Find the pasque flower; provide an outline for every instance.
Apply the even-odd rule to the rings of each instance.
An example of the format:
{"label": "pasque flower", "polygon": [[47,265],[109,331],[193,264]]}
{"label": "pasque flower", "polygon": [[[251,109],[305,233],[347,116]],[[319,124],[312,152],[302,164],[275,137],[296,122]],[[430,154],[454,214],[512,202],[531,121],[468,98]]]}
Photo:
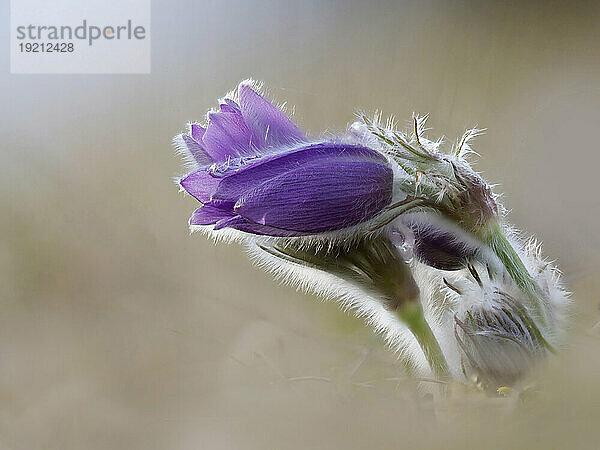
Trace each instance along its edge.
{"label": "pasque flower", "polygon": [[192,123],[189,132],[178,137],[196,161],[198,168],[180,180],[182,188],[203,204],[190,217],[190,226],[212,226],[217,230],[228,227],[250,233],[277,236],[299,236],[343,229],[368,221],[377,215],[392,201],[393,172],[387,158],[379,152],[358,144],[338,141],[312,141],[279,109],[254,90],[250,83],[244,82],[238,87],[237,98],[226,98],[221,101],[220,110],[209,112],[206,127]]}
{"label": "pasque flower", "polygon": [[258,93],[254,82],[242,82],[236,90],[221,101],[218,109],[208,112],[205,125],[191,124],[188,131],[175,137],[175,143],[191,163],[192,171],[178,180],[181,188],[201,202],[190,218],[190,226],[221,236],[229,228],[237,231],[228,235],[243,240],[253,260],[277,277],[308,291],[338,300],[343,308],[352,310],[374,328],[398,355],[409,373],[443,380],[476,377],[486,380],[486,388],[493,393],[499,385],[518,383],[536,363],[560,345],[569,299],[560,282],[560,272],[542,258],[538,244],[524,243],[506,221],[504,209],[484,179],[473,170],[465,155],[473,152],[469,143],[481,130],[469,130],[450,151],[441,151],[443,142],[424,138],[425,118],[414,116],[411,132],[398,131],[390,120],[384,127],[378,116],[353,123],[344,137],[311,140],[283,112]]}

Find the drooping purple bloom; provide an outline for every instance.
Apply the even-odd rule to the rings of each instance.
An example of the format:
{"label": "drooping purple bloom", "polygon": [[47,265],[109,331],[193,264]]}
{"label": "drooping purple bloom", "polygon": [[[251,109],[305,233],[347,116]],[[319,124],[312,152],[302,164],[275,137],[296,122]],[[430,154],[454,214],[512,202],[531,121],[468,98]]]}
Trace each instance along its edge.
{"label": "drooping purple bloom", "polygon": [[412,250],[417,259],[426,264],[437,269],[451,271],[464,269],[468,263],[477,258],[480,250],[476,240],[456,226],[435,216],[424,214],[415,214],[407,213],[401,219],[402,223],[410,229],[414,236],[414,243]]}
{"label": "drooping purple bloom", "polygon": [[213,225],[215,230],[228,227],[251,233],[278,236],[294,236],[316,234],[350,227],[369,220],[381,212],[391,202],[393,173],[386,158],[378,152],[361,145],[336,142],[310,141],[300,129],[280,110],[255,91],[249,83],[241,83],[238,89],[238,102],[228,98],[221,101],[220,110],[209,112],[206,128],[196,124],[191,125],[189,133],[181,135],[181,139],[198,165],[197,169],[180,180],[181,187],[203,204],[190,217],[190,225]]}

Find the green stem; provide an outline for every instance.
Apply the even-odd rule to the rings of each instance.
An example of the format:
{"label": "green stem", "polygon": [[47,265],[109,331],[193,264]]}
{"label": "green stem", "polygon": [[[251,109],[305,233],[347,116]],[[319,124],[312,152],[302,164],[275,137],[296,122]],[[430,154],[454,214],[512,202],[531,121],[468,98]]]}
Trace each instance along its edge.
{"label": "green stem", "polygon": [[435,376],[440,380],[446,380],[450,377],[447,363],[438,342],[424,316],[421,306],[416,302],[405,302],[397,311],[398,316],[404,322],[415,337],[420,345],[431,368]]}
{"label": "green stem", "polygon": [[542,322],[546,330],[548,326],[547,305],[539,288],[517,253],[508,240],[499,223],[495,221],[480,232],[481,239],[493,250],[505,267],[507,271],[516,283],[529,298],[534,311],[536,315]]}

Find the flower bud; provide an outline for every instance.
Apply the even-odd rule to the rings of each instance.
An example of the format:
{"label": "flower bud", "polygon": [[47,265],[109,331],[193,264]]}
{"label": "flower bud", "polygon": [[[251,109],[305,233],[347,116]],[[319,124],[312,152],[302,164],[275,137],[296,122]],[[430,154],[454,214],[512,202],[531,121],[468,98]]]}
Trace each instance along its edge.
{"label": "flower bud", "polygon": [[461,293],[459,311],[454,316],[454,333],[461,352],[461,364],[464,374],[477,376],[487,389],[494,391],[501,386],[512,386],[528,374],[537,362],[544,357],[551,348],[542,335],[538,327],[525,306],[498,286],[492,280],[482,281],[475,269],[470,268],[479,283],[478,298],[467,298],[477,291],[464,295],[460,289],[449,284],[455,291]]}

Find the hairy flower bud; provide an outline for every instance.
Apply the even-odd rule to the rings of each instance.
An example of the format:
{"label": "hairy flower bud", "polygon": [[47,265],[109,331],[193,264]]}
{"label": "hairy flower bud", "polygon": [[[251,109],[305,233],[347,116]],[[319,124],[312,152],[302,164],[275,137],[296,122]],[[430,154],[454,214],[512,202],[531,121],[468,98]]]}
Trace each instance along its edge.
{"label": "hairy flower bud", "polygon": [[467,377],[476,376],[486,389],[493,391],[502,386],[512,386],[524,378],[537,362],[553,349],[542,334],[534,316],[528,310],[525,304],[515,296],[520,292],[509,278],[494,279],[490,274],[479,273],[474,266],[469,265],[470,276],[450,282],[444,277],[445,286],[451,290],[457,305],[453,318],[454,324],[454,334],[460,349],[462,371]]}
{"label": "hairy flower bud", "polygon": [[378,215],[392,202],[393,171],[386,157],[377,151],[358,144],[329,141],[309,141],[302,131],[280,110],[255,91],[249,83],[240,83],[237,96],[222,100],[220,110],[209,112],[206,127],[195,124],[191,125],[190,132],[179,135],[176,139],[183,151],[187,151],[198,167],[180,180],[181,187],[203,204],[190,217],[190,227],[209,226],[215,231],[228,227],[248,233],[280,237],[310,235],[347,228],[366,222]]}

